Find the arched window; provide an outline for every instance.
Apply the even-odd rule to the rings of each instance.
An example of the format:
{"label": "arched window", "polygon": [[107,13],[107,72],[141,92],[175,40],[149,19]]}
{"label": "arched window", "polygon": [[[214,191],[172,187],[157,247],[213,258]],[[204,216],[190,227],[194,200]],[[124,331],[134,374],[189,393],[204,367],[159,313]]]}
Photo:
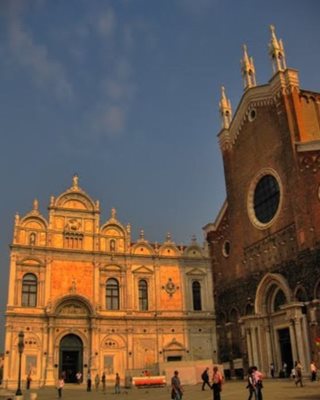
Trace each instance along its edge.
{"label": "arched window", "polygon": [[284,293],[281,289],[277,289],[279,290],[277,291],[274,300],[274,310],[275,312],[280,310],[281,309],[280,307],[285,304],[287,303],[286,298]]}
{"label": "arched window", "polygon": [[144,311],[148,310],[148,285],[146,280],[141,280],[140,279],[138,289],[139,287],[139,310]]}
{"label": "arched window", "polygon": [[246,315],[253,315],[254,313],[254,308],[253,304],[249,303],[246,305],[245,314]]}
{"label": "arched window", "polygon": [[198,281],[194,281],[192,284],[193,303],[193,310],[202,310],[201,297],[201,286],[199,282]]}
{"label": "arched window", "polygon": [[237,310],[233,308],[230,313],[229,320],[229,321],[237,324],[239,319],[239,315]]}
{"label": "arched window", "polygon": [[308,300],[308,299],[305,289],[302,287],[298,287],[300,288],[297,288],[295,295],[296,300],[300,302],[307,302]]}
{"label": "arched window", "polygon": [[37,303],[37,278],[34,274],[28,273],[28,274],[24,275],[22,283],[22,306],[31,307],[36,307]]}
{"label": "arched window", "polygon": [[106,306],[108,310],[119,310],[119,284],[117,280],[113,278],[107,280],[106,289]]}

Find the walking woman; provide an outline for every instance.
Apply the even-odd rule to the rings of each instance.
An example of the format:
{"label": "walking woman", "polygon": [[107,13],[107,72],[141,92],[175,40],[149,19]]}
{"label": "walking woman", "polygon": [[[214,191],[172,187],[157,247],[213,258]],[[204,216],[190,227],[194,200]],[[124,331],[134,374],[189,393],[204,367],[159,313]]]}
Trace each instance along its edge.
{"label": "walking woman", "polygon": [[300,362],[301,361],[295,361],[295,376],[296,376],[295,380],[295,384],[297,387],[299,382],[301,388],[302,386],[303,388],[302,375],[302,366]]}
{"label": "walking woman", "polygon": [[213,369],[212,383],[213,395],[213,400],[221,400],[221,396],[222,386],[223,379],[221,374],[218,369],[219,368],[215,366]]}
{"label": "walking woman", "polygon": [[60,378],[61,379],[59,379],[57,384],[58,396],[60,399],[62,396],[62,390],[64,386],[64,379],[62,375]]}

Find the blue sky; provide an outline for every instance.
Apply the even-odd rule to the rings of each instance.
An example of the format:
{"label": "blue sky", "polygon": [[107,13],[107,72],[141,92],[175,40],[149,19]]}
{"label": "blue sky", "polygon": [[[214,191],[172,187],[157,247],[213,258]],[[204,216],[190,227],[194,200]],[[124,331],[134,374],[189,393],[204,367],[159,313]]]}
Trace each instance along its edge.
{"label": "blue sky", "polygon": [[22,215],[31,209],[34,198],[38,198],[41,211],[45,216],[50,196],[59,194],[71,185],[72,175],[78,172],[80,185],[95,200],[100,200],[102,212],[101,223],[106,220],[112,207],[116,207],[120,221],[132,224],[133,237],[137,239],[140,228],[144,228],[146,240],[162,242],[169,230],[177,243],[188,243],[194,233],[202,243],[202,226],[215,218],[225,198],[223,168],[216,136],[220,128],[218,105],[221,84],[225,86],[234,110],[243,92],[240,65],[243,43],[247,44],[249,53],[254,59],[258,84],[265,84],[273,76],[267,46],[270,39],[269,24],[275,24],[278,38],[283,38],[288,66],[300,70],[301,88],[320,91],[319,67],[320,63],[320,4],[318,0],[244,1],[218,0],[28,0],[1,0],[0,5],[0,125],[1,129],[0,170],[2,198],[0,204],[0,266],[1,270],[0,293],[0,311],[4,311],[8,276],[8,245],[11,241],[14,216],[17,211]]}

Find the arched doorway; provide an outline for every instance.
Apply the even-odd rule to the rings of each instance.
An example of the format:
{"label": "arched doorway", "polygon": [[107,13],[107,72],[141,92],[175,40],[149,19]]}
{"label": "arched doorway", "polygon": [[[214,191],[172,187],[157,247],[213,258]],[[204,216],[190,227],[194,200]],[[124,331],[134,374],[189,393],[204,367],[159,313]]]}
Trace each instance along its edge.
{"label": "arched doorway", "polygon": [[64,375],[66,383],[76,383],[76,374],[78,371],[83,372],[83,344],[81,339],[77,336],[73,334],[68,334],[62,338],[60,342],[59,355],[59,376]]}

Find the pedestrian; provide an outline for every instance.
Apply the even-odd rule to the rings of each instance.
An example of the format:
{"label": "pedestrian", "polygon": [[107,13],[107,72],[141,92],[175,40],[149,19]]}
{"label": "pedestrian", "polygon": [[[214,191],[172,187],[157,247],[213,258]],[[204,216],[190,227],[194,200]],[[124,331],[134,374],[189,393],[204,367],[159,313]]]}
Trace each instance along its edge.
{"label": "pedestrian", "polygon": [[259,372],[256,366],[254,366],[252,367],[253,375],[253,380],[255,392],[256,400],[262,400],[262,391],[263,385],[262,381],[263,375],[260,371]]}
{"label": "pedestrian", "polygon": [[91,373],[92,372],[88,371],[87,378],[87,392],[91,392],[92,381],[91,377]]}
{"label": "pedestrian", "polygon": [[59,379],[57,384],[58,396],[60,399],[62,396],[62,390],[64,386],[64,379],[62,374],[60,378],[61,379]]}
{"label": "pedestrian", "polygon": [[287,368],[288,367],[286,362],[283,362],[283,368],[282,368],[283,370],[284,378],[287,378],[288,377],[288,373]]}
{"label": "pedestrian", "polygon": [[273,379],[275,374],[275,369],[273,361],[270,365],[270,374]]}
{"label": "pedestrian", "polygon": [[183,393],[183,389],[181,385],[181,382],[179,376],[179,372],[176,370],[175,369],[173,377],[171,379],[171,389],[172,387],[171,395],[171,399],[174,400],[181,400],[182,398]]}
{"label": "pedestrian", "polygon": [[255,392],[254,380],[252,367],[250,367],[248,371],[248,382],[246,387],[249,391],[249,395],[248,400],[251,400],[253,395]]}
{"label": "pedestrian", "polygon": [[221,395],[223,379],[221,374],[219,371],[217,366],[216,365],[213,369],[212,383],[213,395],[213,400],[221,400]]}
{"label": "pedestrian", "polygon": [[313,360],[310,365],[311,377],[311,381],[316,381],[317,372],[317,368],[315,363]]}
{"label": "pedestrian", "polygon": [[32,378],[31,377],[31,372],[29,372],[26,379],[26,389],[29,390],[31,385]]}
{"label": "pedestrian", "polygon": [[119,373],[116,373],[115,382],[115,394],[120,394],[120,378]]}
{"label": "pedestrian", "polygon": [[296,361],[295,364],[295,384],[297,387],[299,382],[301,388],[302,386],[303,388],[302,375],[302,366],[300,362],[301,361]]}
{"label": "pedestrian", "polygon": [[95,390],[98,391],[100,383],[100,377],[98,373],[97,373],[95,377]]}
{"label": "pedestrian", "polygon": [[202,385],[202,391],[206,390],[205,389],[205,385],[207,385],[211,390],[211,386],[209,380],[209,367],[207,367],[203,372],[201,375],[201,378],[203,382]]}
{"label": "pedestrian", "polygon": [[81,384],[82,376],[82,374],[79,370],[76,374],[76,379],[78,384]]}
{"label": "pedestrian", "polygon": [[106,390],[106,376],[104,371],[102,374],[101,380],[102,384],[102,390],[104,394]]}

